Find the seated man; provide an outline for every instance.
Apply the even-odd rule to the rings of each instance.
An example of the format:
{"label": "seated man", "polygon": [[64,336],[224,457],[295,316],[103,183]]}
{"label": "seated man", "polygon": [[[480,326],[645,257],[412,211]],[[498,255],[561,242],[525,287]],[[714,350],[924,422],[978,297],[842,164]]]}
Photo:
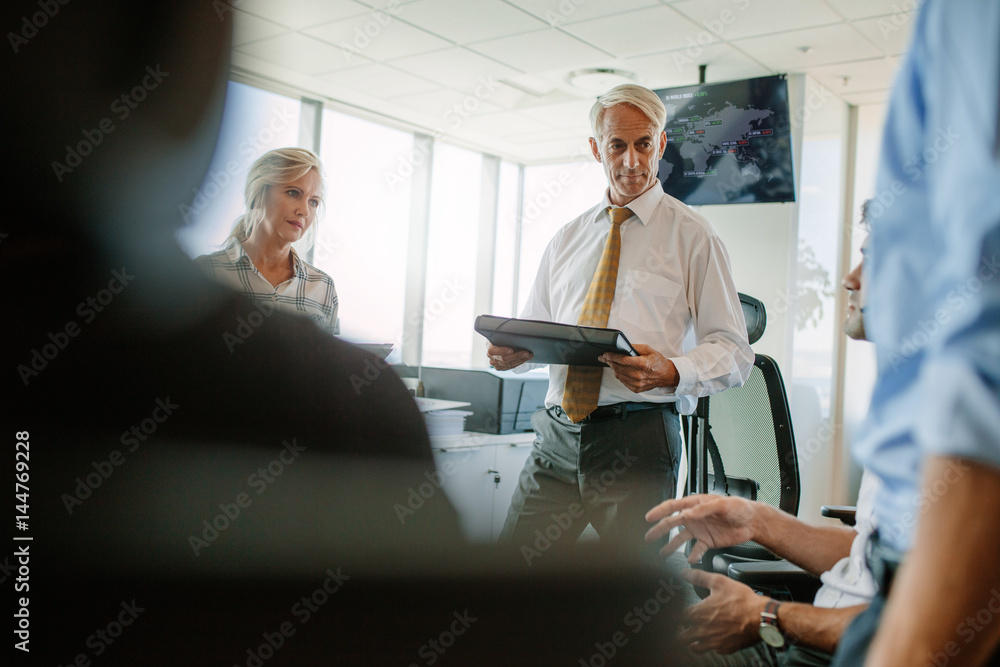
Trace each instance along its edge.
{"label": "seated man", "polygon": [[[647,535],[648,542],[659,539],[676,527],[683,527],[661,552],[669,554],[689,540],[697,540],[688,560],[697,562],[710,548],[721,548],[752,540],[819,577],[823,583],[812,605],[792,602],[779,602],[755,593],[752,589],[725,576],[692,569],[684,576],[695,585],[710,589],[709,597],[688,609],[689,628],[682,636],[695,654],[703,654],[697,665],[755,665],[760,663],[787,667],[799,665],[829,665],[839,639],[850,621],[865,608],[876,592],[873,579],[865,561],[865,549],[872,532],[872,512],[879,479],[868,470],[863,476],[858,501],[855,528],[809,525],[772,506],[736,497],[694,495],[660,504],[647,514],[647,520],[657,522]],[[862,261],[842,281],[849,294],[845,333],[855,340],[864,340]],[[761,642],[755,652],[727,655]],[[779,631],[763,630],[765,623]],[[775,650],[787,646],[783,654]]]}

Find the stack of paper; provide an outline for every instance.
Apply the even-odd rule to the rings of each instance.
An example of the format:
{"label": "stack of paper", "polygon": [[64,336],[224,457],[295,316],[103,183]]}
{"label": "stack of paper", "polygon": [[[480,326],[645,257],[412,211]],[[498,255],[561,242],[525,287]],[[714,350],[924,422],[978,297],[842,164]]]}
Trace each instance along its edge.
{"label": "stack of paper", "polygon": [[461,435],[464,430],[466,417],[474,413],[470,411],[454,410],[439,410],[423,413],[429,437]]}

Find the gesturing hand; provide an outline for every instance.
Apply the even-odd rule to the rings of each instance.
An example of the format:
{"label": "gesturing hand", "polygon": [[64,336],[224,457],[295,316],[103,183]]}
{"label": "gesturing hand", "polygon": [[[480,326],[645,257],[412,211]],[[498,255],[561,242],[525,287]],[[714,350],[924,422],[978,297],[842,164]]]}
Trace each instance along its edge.
{"label": "gesturing hand", "polygon": [[693,569],[684,571],[682,576],[693,584],[710,590],[710,596],[685,610],[689,626],[679,634],[679,639],[687,644],[694,653],[713,651],[723,654],[728,654],[751,645],[759,641],[760,614],[765,608],[768,598],[757,594],[750,588],[723,575]]}
{"label": "gesturing hand", "polygon": [[753,502],[741,498],[699,494],[664,502],[650,510],[646,515],[646,521],[657,523],[645,535],[646,542],[652,542],[665,536],[675,527],[682,526],[682,530],[661,549],[660,554],[666,555],[675,551],[686,542],[693,539],[697,540],[688,559],[692,563],[699,561],[708,549],[726,547],[754,539],[756,532],[756,510]]}

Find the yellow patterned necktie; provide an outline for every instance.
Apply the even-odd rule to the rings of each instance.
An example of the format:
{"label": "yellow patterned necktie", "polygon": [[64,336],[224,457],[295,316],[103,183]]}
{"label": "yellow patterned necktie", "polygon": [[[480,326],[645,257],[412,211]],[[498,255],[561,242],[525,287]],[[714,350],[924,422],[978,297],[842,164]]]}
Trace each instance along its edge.
{"label": "yellow patterned necktie", "polygon": [[[577,325],[599,327],[606,327],[616,286],[621,246],[621,224],[633,214],[629,209],[608,207],[612,224],[597,268],[585,298]],[[581,421],[597,407],[604,367],[576,366],[571,364],[568,369],[565,385],[562,407],[568,418],[574,423]]]}

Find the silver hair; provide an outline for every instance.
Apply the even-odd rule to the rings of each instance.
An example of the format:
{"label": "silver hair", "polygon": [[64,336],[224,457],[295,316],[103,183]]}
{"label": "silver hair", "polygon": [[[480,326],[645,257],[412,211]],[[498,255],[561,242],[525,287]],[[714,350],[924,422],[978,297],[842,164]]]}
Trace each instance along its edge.
{"label": "silver hair", "polygon": [[609,108],[622,104],[628,104],[635,107],[650,119],[657,129],[664,129],[666,122],[666,110],[664,104],[655,93],[649,89],[635,84],[622,84],[612,89],[597,99],[590,112],[590,120],[594,139],[601,141],[601,130],[605,111]]}

